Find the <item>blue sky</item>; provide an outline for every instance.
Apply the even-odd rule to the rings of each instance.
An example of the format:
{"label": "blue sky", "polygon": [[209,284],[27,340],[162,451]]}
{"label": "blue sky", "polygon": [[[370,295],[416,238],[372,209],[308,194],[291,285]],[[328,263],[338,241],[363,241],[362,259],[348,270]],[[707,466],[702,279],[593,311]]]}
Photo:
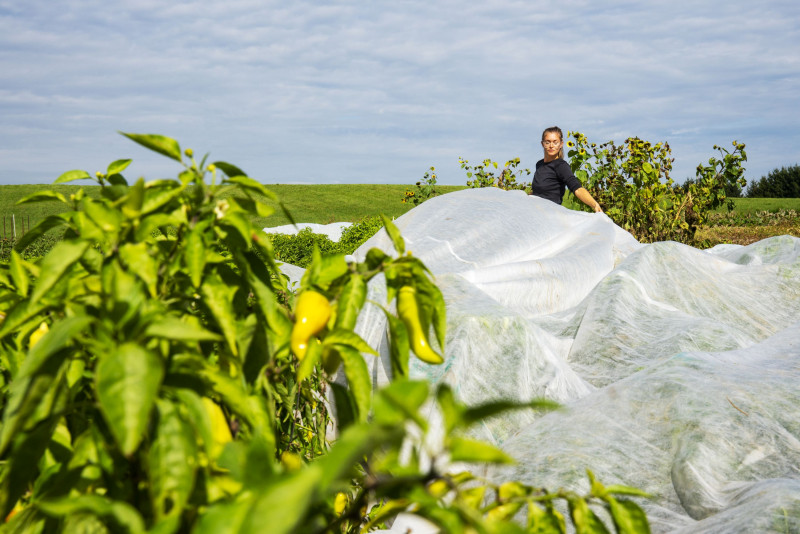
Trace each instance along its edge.
{"label": "blue sky", "polygon": [[675,159],[672,177],[680,183],[712,155],[715,143],[729,148],[733,139],[747,143],[747,178],[756,179],[778,166],[800,164],[800,4],[795,0],[739,1],[524,1],[520,0],[327,2],[107,0],[0,0],[0,183],[50,183],[67,169],[101,170],[118,158],[134,159],[125,176],[159,178],[177,175],[178,165],[131,142],[116,131],[164,134],[201,153],[236,164],[263,183],[414,183],[433,165],[442,184],[463,184],[466,180],[457,158],[505,160],[520,156],[523,166],[532,168],[541,156],[541,129],[553,125],[585,133],[593,142],[622,141],[629,136],[670,143]]}

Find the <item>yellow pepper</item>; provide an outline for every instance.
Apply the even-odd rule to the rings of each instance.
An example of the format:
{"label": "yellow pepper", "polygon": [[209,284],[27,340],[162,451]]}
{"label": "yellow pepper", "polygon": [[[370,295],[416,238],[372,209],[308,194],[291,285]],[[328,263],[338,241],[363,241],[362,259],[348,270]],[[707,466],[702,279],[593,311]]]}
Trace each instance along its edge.
{"label": "yellow pepper", "polygon": [[331,307],[327,298],[318,292],[307,290],[300,294],[297,300],[294,313],[295,321],[291,334],[291,346],[292,350],[299,360],[303,359],[307,351],[310,338],[324,328],[331,314]]}
{"label": "yellow pepper", "polygon": [[432,349],[428,341],[426,333],[423,329],[420,321],[418,304],[416,298],[416,289],[411,286],[404,286],[400,288],[397,299],[397,311],[408,332],[411,348],[417,357],[424,362],[432,364],[441,364],[444,360],[441,356]]}

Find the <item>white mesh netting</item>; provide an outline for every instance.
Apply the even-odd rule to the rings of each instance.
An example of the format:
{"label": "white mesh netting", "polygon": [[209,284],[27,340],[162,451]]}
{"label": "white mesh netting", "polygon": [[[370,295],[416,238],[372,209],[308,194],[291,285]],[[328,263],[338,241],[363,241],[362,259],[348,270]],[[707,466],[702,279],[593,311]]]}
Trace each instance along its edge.
{"label": "white mesh netting", "polygon": [[[465,190],[430,199],[395,221],[409,249],[430,268],[445,296],[448,318],[445,364],[432,367],[412,358],[411,376],[450,384],[468,405],[499,398],[526,400],[540,396],[562,402],[566,409],[544,415],[516,412],[484,422],[475,434],[499,445],[519,461],[515,466],[485,473],[494,480],[515,478],[532,485],[588,491],[585,469],[590,468],[603,483],[632,485],[652,493],[653,499],[642,502],[655,531],[724,532],[799,531],[800,523],[800,239],[786,236],[767,239],[746,247],[727,245],[704,251],[670,241],[643,246],[604,215],[575,212],[523,193],[489,189]],[[382,353],[379,359],[368,357],[376,386],[386,383],[390,372],[384,316],[378,308],[368,305],[359,319],[359,333]],[[389,238],[382,231],[355,252],[360,260],[371,246],[395,254]],[[368,298],[385,303],[383,280],[372,281]]]}

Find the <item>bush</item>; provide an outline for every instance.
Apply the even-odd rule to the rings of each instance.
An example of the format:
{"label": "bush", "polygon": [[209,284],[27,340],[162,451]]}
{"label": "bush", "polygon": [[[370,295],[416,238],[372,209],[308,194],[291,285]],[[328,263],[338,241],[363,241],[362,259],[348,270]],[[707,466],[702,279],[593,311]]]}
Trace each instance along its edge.
{"label": "bush", "polygon": [[[569,132],[568,153],[572,170],[585,187],[600,204],[607,215],[617,224],[630,232],[641,242],[649,242],[671,240],[694,244],[696,229],[706,222],[711,211],[726,203],[729,210],[733,208],[733,200],[728,198],[725,188],[734,183],[740,188],[745,185],[742,162],[746,160],[745,145],[734,140],[732,152],[717,146],[713,147],[720,152],[721,158],[710,158],[708,166],[698,165],[695,178],[682,186],[675,186],[670,176],[673,160],[668,143],[652,143],[636,138],[629,138],[619,147],[612,141],[599,145],[591,142],[580,132]],[[581,209],[588,211],[592,209],[577,202]]]}
{"label": "bush", "polygon": [[751,198],[800,198],[800,165],[793,165],[795,166],[777,168],[772,171],[766,176],[762,176],[761,179],[751,184],[747,192],[747,196]]}
{"label": "bush", "polygon": [[326,235],[314,234],[310,228],[305,228],[296,234],[268,234],[272,244],[276,260],[305,268],[309,266],[313,257],[313,251],[315,247],[323,254],[351,254],[359,247],[383,227],[383,222],[379,215],[363,218],[352,225],[344,229],[340,238],[337,242],[330,240]]}

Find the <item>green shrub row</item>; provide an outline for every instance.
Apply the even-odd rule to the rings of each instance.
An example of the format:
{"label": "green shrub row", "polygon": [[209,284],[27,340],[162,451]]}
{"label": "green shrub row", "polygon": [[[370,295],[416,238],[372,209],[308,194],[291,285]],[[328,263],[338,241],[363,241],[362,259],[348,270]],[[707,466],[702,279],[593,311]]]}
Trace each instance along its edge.
{"label": "green shrub row", "polygon": [[363,218],[344,230],[338,242],[333,241],[324,235],[314,233],[307,227],[294,235],[282,234],[268,234],[272,242],[275,258],[280,261],[305,268],[311,263],[313,252],[315,246],[323,254],[351,254],[384,226],[380,216],[369,216]]}
{"label": "green shrub row", "polygon": [[751,198],[796,198],[800,197],[800,165],[793,165],[793,166],[777,168],[772,171],[766,176],[762,176],[760,180],[752,182],[747,192],[747,196]]}

